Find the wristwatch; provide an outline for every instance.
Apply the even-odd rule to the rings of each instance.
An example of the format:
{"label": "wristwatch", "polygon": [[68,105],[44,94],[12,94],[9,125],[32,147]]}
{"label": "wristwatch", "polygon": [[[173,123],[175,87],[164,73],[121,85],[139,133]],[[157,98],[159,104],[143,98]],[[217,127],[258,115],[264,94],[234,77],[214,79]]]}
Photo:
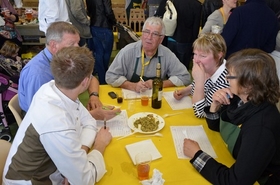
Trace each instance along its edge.
{"label": "wristwatch", "polygon": [[95,96],[99,97],[99,93],[97,92],[94,92],[90,93],[89,97],[94,96]]}

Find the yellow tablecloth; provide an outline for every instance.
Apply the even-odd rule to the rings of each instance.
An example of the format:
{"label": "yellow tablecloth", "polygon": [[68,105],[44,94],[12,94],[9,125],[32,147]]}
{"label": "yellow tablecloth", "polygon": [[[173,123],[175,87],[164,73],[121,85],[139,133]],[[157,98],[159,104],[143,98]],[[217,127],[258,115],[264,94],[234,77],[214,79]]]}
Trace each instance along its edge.
{"label": "yellow tablecloth", "polygon": [[[229,166],[233,165],[234,161],[226,147],[219,133],[210,130],[207,126],[205,119],[200,119],[195,117],[192,109],[181,110],[173,111],[163,97],[162,108],[160,109],[155,109],[151,108],[151,102],[149,102],[149,106],[141,106],[141,101],[136,101],[136,105],[134,113],[127,110],[129,116],[139,112],[152,112],[161,115],[166,113],[183,112],[185,113],[174,116],[165,118],[165,127],[159,132],[163,134],[163,137],[151,137],[152,140],[162,156],[162,158],[152,161],[150,176],[151,178],[153,169],[158,169],[163,175],[163,179],[165,179],[165,185],[184,185],[188,184],[193,185],[204,185],[211,184],[206,180],[193,168],[188,159],[178,159],[176,153],[170,127],[171,126],[203,125],[205,131],[217,155],[217,161]],[[120,140],[113,139],[107,148],[104,155],[107,171],[103,178],[96,185],[127,185],[140,184],[137,178],[136,169],[131,160],[125,148],[125,145],[151,138],[138,138],[134,135],[127,138]],[[122,104],[118,104],[116,99],[111,99],[108,95],[108,91],[113,91],[120,95],[121,93],[121,88],[113,88],[108,85],[101,85],[99,93],[102,103],[106,105],[107,104],[118,106],[125,110],[127,106],[127,100],[124,100]],[[89,94],[85,93],[80,96],[80,100],[83,102],[87,102]],[[174,91],[175,88],[165,88],[164,91]]]}

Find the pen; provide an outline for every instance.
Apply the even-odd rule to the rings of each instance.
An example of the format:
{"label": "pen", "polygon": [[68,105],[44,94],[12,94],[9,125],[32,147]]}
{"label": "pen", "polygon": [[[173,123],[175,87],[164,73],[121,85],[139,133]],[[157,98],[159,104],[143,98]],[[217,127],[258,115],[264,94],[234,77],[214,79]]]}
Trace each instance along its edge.
{"label": "pen", "polygon": [[106,129],[106,118],[104,118],[104,129]]}
{"label": "pen", "polygon": [[176,87],[175,93],[178,95],[178,89]]}
{"label": "pen", "polygon": [[143,82],[145,82],[141,76],[140,75],[140,80]]}

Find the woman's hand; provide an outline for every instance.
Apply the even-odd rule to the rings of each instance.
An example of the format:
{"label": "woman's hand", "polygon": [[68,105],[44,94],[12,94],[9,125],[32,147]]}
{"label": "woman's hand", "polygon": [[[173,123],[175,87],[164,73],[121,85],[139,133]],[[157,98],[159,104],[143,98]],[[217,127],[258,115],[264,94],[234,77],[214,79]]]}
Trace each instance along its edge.
{"label": "woman's hand", "polygon": [[203,64],[199,63],[193,62],[192,74],[193,80],[194,78],[195,83],[199,83],[199,82],[204,84],[205,80],[206,82],[206,77],[205,70]]}
{"label": "woman's hand", "polygon": [[189,139],[185,138],[184,140],[183,149],[184,154],[188,157],[193,158],[196,153],[200,150],[201,150],[198,143],[196,141]]}
{"label": "woman's hand", "polygon": [[176,100],[180,100],[181,99],[185,96],[186,96],[186,89],[181,89],[179,90],[175,90],[173,93],[173,95]]}
{"label": "woman's hand", "polygon": [[233,95],[230,90],[229,88],[224,88],[219,90],[218,90],[213,94],[212,99],[212,103],[210,107],[210,112],[217,112],[221,105],[229,105],[230,103],[230,99],[228,99],[233,97]]}

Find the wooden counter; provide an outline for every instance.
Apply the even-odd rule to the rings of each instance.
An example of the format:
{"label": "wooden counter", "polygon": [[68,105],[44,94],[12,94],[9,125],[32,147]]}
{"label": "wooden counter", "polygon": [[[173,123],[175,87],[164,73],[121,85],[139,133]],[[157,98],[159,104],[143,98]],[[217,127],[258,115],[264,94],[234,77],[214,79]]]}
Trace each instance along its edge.
{"label": "wooden counter", "polygon": [[24,39],[23,44],[24,45],[44,45],[45,43],[45,38],[44,40],[45,35],[44,32],[40,31],[39,29],[39,25],[37,24],[30,24],[26,25],[16,25],[16,28],[19,32],[23,38]]}

